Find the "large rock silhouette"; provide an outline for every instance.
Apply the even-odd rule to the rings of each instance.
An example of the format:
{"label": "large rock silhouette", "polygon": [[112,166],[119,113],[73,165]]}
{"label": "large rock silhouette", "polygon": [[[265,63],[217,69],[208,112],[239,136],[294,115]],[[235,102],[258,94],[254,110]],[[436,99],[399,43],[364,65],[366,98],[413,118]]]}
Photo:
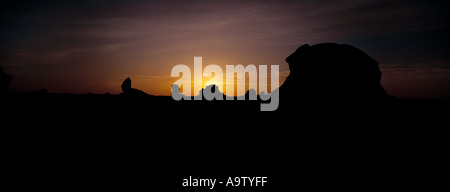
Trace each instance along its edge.
{"label": "large rock silhouette", "polygon": [[381,76],[381,72],[376,61],[362,51],[352,46],[345,44],[323,43],[310,46],[307,44],[301,46],[296,51],[286,58],[286,62],[289,64],[290,74],[280,88],[280,102],[284,102],[287,106],[286,102],[292,102],[297,103],[301,100],[311,100],[329,102],[339,102],[343,100],[353,102],[362,100],[367,101],[380,100],[388,97],[387,93],[380,84]]}

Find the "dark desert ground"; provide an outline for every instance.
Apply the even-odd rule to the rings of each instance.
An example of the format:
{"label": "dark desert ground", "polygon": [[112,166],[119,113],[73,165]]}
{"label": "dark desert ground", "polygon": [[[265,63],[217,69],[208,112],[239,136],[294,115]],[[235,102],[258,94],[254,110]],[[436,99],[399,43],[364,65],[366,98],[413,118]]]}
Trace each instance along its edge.
{"label": "dark desert ground", "polygon": [[[319,95],[301,95],[302,91],[291,87],[301,85],[300,71],[292,72],[280,89],[280,106],[275,112],[259,112],[261,100],[251,101],[175,101],[169,96],[153,96],[134,88],[125,80],[122,86],[123,92],[119,94],[62,94],[48,93],[44,90],[29,93],[3,92],[3,127],[7,141],[8,166],[12,169],[7,180],[19,189],[75,190],[94,189],[137,190],[150,189],[173,191],[185,190],[181,185],[182,179],[192,175],[218,178],[225,182],[229,175],[263,175],[269,177],[269,185],[259,188],[240,187],[234,190],[255,191],[278,191],[302,189],[346,189],[350,190],[373,189],[427,189],[438,186],[443,179],[436,175],[424,176],[433,173],[430,169],[439,170],[445,138],[449,103],[448,99],[403,99],[388,95],[379,84],[379,75],[364,74],[360,79],[371,75],[374,79],[363,80],[346,85],[328,83],[338,77],[311,65],[310,71],[320,70],[325,84],[336,93],[333,97],[325,96],[326,90],[314,88],[325,85],[316,81],[316,85],[310,87],[303,85],[303,90],[314,89]],[[328,47],[340,49],[349,45],[327,44],[310,46],[320,52]],[[306,45],[301,47],[286,60],[292,65],[298,64],[293,57],[304,57],[302,53]],[[369,71],[377,73],[377,63],[363,56],[376,66]],[[213,190],[220,191],[228,188],[220,186]],[[316,62],[327,65],[324,61],[307,61],[302,62]],[[369,89],[370,81],[378,81]],[[195,191],[209,191],[206,187]],[[299,70],[291,65],[291,70]],[[316,75],[310,73],[308,79]],[[357,89],[364,83],[363,89]],[[358,97],[352,96],[362,92]]]}

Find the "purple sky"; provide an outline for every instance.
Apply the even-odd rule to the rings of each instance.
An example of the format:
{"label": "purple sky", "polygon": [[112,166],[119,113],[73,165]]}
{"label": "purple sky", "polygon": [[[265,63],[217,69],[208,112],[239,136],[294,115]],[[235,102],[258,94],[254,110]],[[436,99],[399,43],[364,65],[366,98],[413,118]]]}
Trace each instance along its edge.
{"label": "purple sky", "polygon": [[423,98],[450,97],[449,16],[449,6],[443,1],[230,1],[170,1],[93,1],[12,1],[1,8],[0,32],[0,66],[14,78],[9,88],[23,92],[46,88],[51,92],[86,93],[121,93],[120,84],[128,75],[133,80],[133,86],[154,95],[169,95],[171,83],[177,80],[169,77],[172,67],[177,64],[193,65],[193,56],[203,56],[203,64],[234,65],[238,64],[279,65],[284,78],[289,72],[284,59],[304,43],[313,44],[327,42],[346,43],[356,46],[377,60],[383,73],[382,84],[389,94],[400,97]]}

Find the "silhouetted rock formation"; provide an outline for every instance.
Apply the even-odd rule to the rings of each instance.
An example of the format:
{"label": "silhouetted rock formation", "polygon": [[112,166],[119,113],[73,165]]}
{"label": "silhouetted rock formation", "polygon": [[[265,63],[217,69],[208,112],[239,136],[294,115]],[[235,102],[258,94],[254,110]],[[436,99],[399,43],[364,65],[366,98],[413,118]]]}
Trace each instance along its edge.
{"label": "silhouetted rock formation", "polygon": [[[213,84],[214,85],[209,85],[204,88],[201,89],[198,94],[192,97],[191,99],[200,100],[223,100],[225,99],[225,95],[221,92],[220,93],[219,87]],[[177,84],[173,84],[171,89],[171,93],[172,97],[176,100],[181,100],[179,99],[184,98],[185,100],[189,100],[189,98],[185,95],[180,93],[180,88]],[[206,90],[210,93],[212,93],[208,96],[205,96],[205,90]]]}
{"label": "silhouetted rock formation", "polygon": [[174,99],[179,100],[184,97],[186,96],[181,94],[180,93],[180,88],[177,84],[173,84],[171,87],[171,95]]}
{"label": "silhouetted rock formation", "polygon": [[148,94],[142,91],[131,87],[131,80],[128,76],[123,82],[121,86],[123,93],[122,91],[121,95],[128,96],[149,96]]}
{"label": "silhouetted rock formation", "polygon": [[388,97],[387,93],[382,87],[380,83],[381,77],[381,72],[378,66],[378,62],[360,50],[352,46],[344,44],[324,43],[310,46],[307,44],[301,46],[296,51],[286,58],[286,62],[289,64],[290,74],[280,88],[280,105],[292,102],[297,103],[301,100],[309,100],[338,102],[342,100],[349,101],[374,100],[378,100]]}
{"label": "silhouetted rock formation", "polygon": [[0,94],[6,93],[8,90],[8,86],[12,79],[12,77],[4,72],[2,68],[0,68]]}
{"label": "silhouetted rock formation", "polygon": [[[219,87],[213,84],[214,85],[209,85],[199,91],[199,95],[198,95],[194,97],[200,97],[200,93],[202,98],[200,99],[213,100],[222,100],[224,99],[224,95],[221,91],[220,93]],[[205,93],[205,89],[206,90],[211,94],[208,97]],[[198,99],[200,98],[196,98]]]}

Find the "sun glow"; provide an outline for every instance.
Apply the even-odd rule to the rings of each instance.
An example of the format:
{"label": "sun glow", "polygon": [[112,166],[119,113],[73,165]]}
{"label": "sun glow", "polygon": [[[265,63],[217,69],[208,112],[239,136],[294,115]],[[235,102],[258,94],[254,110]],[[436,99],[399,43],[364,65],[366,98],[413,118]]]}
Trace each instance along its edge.
{"label": "sun glow", "polygon": [[224,92],[223,86],[223,82],[218,81],[213,79],[214,78],[204,78],[202,81],[202,88],[204,88],[208,86],[209,85],[216,85],[219,89],[220,92]]}

